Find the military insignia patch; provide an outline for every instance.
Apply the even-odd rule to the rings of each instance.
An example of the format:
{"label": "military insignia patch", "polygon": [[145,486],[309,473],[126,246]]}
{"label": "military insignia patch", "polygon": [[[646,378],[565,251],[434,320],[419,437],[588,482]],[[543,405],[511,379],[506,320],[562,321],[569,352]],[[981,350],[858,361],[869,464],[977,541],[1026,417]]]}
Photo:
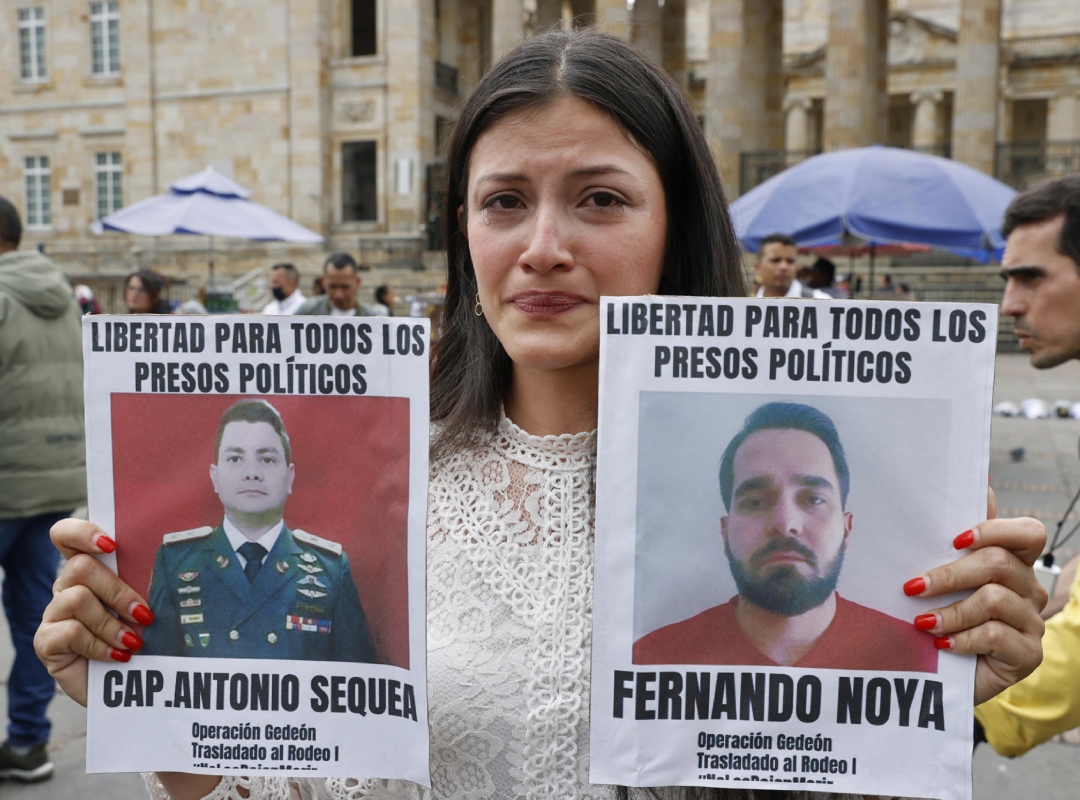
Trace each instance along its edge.
{"label": "military insignia patch", "polygon": [[322,567],[305,564],[297,564],[298,568],[309,574],[319,573],[324,571]]}
{"label": "military insignia patch", "polygon": [[317,559],[313,554],[309,553],[301,553],[300,558],[306,562],[311,563],[315,562]]}
{"label": "military insignia patch", "polygon": [[229,558],[223,555],[219,555],[216,559],[216,562],[220,568],[224,569],[228,566],[230,562]]}
{"label": "military insignia patch", "polygon": [[186,608],[197,607],[201,606],[201,599],[197,598],[191,598],[187,599],[184,599],[179,602],[179,608]]}
{"label": "military insignia patch", "polygon": [[310,598],[315,599],[327,596],[327,592],[320,591],[312,589],[298,588],[298,592]]}
{"label": "military insignia patch", "polygon": [[181,586],[177,588],[178,593],[183,594],[189,594],[201,592],[201,587],[198,585],[189,585],[187,586]]}
{"label": "military insignia patch", "polygon": [[198,635],[200,644],[203,648],[207,647],[210,641],[210,633],[201,633]]}
{"label": "military insignia patch", "polygon": [[305,602],[298,602],[296,608],[297,612],[305,612],[317,614],[324,613],[326,609],[324,606]]}
{"label": "military insignia patch", "polygon": [[178,578],[182,581],[189,582],[199,577],[199,572],[194,571],[192,572],[179,573]]}
{"label": "military insignia patch", "polygon": [[286,616],[285,626],[287,630],[291,630],[322,633],[330,633],[331,627],[331,620],[318,619],[291,615]]}
{"label": "military insignia patch", "polygon": [[279,573],[284,573],[288,570],[290,566],[287,561],[281,561],[276,563],[276,568]]}
{"label": "military insignia patch", "polygon": [[296,581],[298,585],[313,586],[321,588],[326,588],[326,585],[321,582],[315,575],[308,575]]}
{"label": "military insignia patch", "polygon": [[194,647],[194,642],[190,634],[184,634],[184,639],[186,647]]}
{"label": "military insignia patch", "polygon": [[201,612],[197,614],[188,614],[179,616],[181,624],[198,624],[204,622],[204,616]]}

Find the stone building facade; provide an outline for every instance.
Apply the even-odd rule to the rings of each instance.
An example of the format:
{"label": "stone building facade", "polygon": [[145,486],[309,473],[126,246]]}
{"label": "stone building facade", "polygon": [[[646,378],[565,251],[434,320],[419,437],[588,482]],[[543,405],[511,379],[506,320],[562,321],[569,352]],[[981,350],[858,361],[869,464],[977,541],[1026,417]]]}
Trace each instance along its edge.
{"label": "stone building facade", "polygon": [[327,236],[322,248],[238,242],[217,243],[219,275],[236,276],[278,260],[291,260],[312,275],[328,250],[349,250],[374,271],[368,282],[386,280],[405,288],[436,288],[438,259],[424,252],[435,243],[441,155],[457,103],[501,52],[545,25],[596,24],[630,39],[664,64],[696,104],[732,195],[813,151],[882,142],[942,152],[1018,182],[1080,165],[1080,5],[1070,0],[264,0],[0,0],[0,156],[0,192],[18,204],[27,223],[26,246],[40,243],[78,279],[105,282],[137,266],[152,266],[196,284],[205,274],[207,241],[200,237],[141,238],[89,234],[88,225],[103,214],[165,190],[169,182],[210,165],[251,189],[256,200]]}

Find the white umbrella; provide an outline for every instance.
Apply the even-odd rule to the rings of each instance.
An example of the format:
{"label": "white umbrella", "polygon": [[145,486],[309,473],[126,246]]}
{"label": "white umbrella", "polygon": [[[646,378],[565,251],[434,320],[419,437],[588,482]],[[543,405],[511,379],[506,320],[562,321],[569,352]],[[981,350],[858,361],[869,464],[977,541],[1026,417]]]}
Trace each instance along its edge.
{"label": "white umbrella", "polygon": [[322,236],[264,206],[250,200],[251,192],[210,167],[203,171],[173,182],[168,193],[154,196],[110,214],[90,226],[94,233],[112,230],[140,235],[155,236],[178,234],[206,235],[210,237],[211,259],[210,264],[211,286],[213,282],[213,236],[219,236],[269,241],[274,240],[314,244],[323,242]]}

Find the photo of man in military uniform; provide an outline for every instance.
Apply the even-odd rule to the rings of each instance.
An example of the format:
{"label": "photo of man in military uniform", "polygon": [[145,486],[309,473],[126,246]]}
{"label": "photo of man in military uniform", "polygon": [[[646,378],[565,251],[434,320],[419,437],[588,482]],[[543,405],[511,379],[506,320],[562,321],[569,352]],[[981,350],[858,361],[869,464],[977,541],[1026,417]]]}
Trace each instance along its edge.
{"label": "photo of man in military uniform", "polygon": [[289,439],[279,412],[263,399],[243,399],[226,409],[218,427],[209,477],[225,511],[222,523],[165,535],[155,558],[148,599],[156,620],[145,628],[143,654],[155,655],[292,659],[376,663],[366,620],[346,555],[341,544],[286,526],[283,510],[296,476]]}

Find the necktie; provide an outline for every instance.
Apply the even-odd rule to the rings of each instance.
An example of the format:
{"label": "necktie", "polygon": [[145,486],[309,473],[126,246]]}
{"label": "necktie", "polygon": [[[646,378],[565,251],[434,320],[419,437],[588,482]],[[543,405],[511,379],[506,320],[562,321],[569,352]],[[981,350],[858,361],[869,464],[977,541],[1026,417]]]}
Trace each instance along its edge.
{"label": "necktie", "polygon": [[249,583],[253,583],[263,564],[263,558],[267,555],[267,550],[260,544],[253,542],[246,542],[238,548],[238,552],[246,561],[244,571]]}

